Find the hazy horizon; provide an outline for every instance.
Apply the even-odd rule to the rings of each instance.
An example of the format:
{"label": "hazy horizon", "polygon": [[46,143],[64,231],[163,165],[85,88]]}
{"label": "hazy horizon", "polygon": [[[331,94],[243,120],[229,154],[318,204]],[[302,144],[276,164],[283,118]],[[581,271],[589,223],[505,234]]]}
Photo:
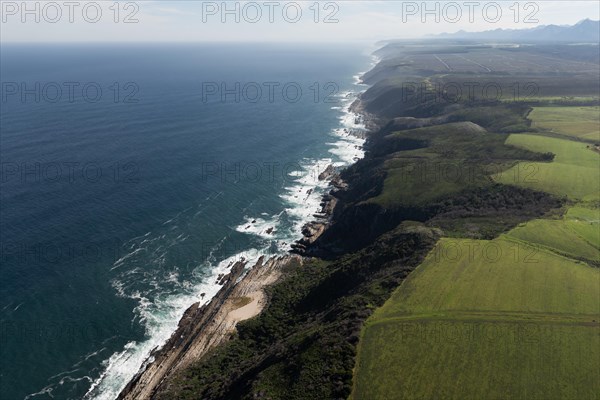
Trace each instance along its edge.
{"label": "hazy horizon", "polygon": [[295,2],[228,2],[192,1],[74,2],[73,7],[60,2],[38,1],[25,3],[3,0],[1,7],[0,43],[31,42],[105,42],[112,43],[121,41],[154,43],[159,42],[307,42],[373,42],[391,39],[427,39],[429,35],[463,31],[478,32],[496,29],[526,29],[546,25],[572,25],[584,19],[600,20],[600,11],[596,1],[582,1],[496,2],[476,2],[344,1],[315,3],[303,1]]}

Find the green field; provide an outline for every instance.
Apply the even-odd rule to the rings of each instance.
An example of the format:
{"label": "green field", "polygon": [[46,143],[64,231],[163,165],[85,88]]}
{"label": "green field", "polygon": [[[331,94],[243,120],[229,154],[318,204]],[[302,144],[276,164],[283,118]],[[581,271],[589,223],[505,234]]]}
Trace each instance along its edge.
{"label": "green field", "polygon": [[515,96],[509,93],[504,93],[502,101],[511,103],[518,102],[531,103],[536,104],[540,107],[564,107],[587,106],[591,103],[599,103],[600,98],[592,96],[525,96],[521,98],[515,98]]}
{"label": "green field", "polygon": [[531,135],[511,135],[505,143],[539,152],[553,152],[556,158],[550,163],[520,163],[509,170],[495,176],[496,180],[509,184],[516,184],[569,197],[574,200],[590,200],[588,204],[583,203],[570,207],[564,217],[559,220],[535,220],[516,228],[509,233],[513,238],[523,240],[550,248],[575,258],[582,258],[598,261],[600,245],[600,211],[597,201],[600,196],[600,155],[583,143],[560,139]]}
{"label": "green field", "polygon": [[535,107],[528,117],[532,120],[532,127],[579,138],[600,142],[600,107],[596,106],[581,107],[569,106],[560,106],[558,107]]}
{"label": "green field", "polygon": [[[600,392],[600,229],[600,156],[585,143],[528,134],[512,134],[504,143],[511,147],[555,155],[553,162],[520,162],[510,169],[494,175],[495,181],[539,190],[570,198],[569,208],[560,216],[532,220],[519,225],[494,240],[442,239],[426,259],[402,284],[382,307],[376,310],[363,329],[356,363],[352,399],[370,399],[597,399]],[[418,194],[418,185],[408,191]]]}
{"label": "green field", "polygon": [[600,155],[591,149],[591,145],[562,139],[526,134],[513,134],[507,139],[506,144],[538,152],[550,152],[556,155],[553,162],[522,162],[510,169],[494,176],[495,180],[502,183],[527,187],[561,196],[567,196],[573,199],[598,199],[600,191],[600,181],[599,177],[600,163]]}
{"label": "green field", "polygon": [[360,352],[359,368],[352,398],[356,400],[361,399],[409,400],[416,399],[498,400],[517,399],[537,400],[568,399],[596,399],[600,388],[598,377],[600,353],[600,343],[597,327],[569,324],[537,325],[524,321],[520,323],[514,322],[478,320],[450,320],[421,319],[410,321],[383,321],[371,324],[366,332]]}
{"label": "green field", "polygon": [[547,313],[554,314],[600,314],[600,270],[557,255],[538,247],[501,238],[490,241],[465,239],[447,239],[442,239],[428,258],[402,285],[402,290],[396,291],[389,301],[374,314],[374,318],[381,319],[402,315],[431,313],[449,311],[487,311]]}
{"label": "green field", "polygon": [[[487,183],[487,177],[480,174],[472,179],[466,175],[464,164],[458,161],[438,161],[433,158],[416,158],[412,160],[407,157],[386,162],[388,174],[384,182],[384,188],[381,194],[369,200],[385,207],[394,207],[400,205],[420,205],[461,191],[470,186],[483,185]],[[446,179],[443,174],[448,174]],[[456,175],[450,175],[456,171]]]}
{"label": "green field", "polygon": [[[368,201],[387,207],[420,205],[461,191],[469,187],[480,187],[492,183],[489,177],[493,172],[505,170],[518,160],[538,160],[542,155],[525,149],[505,144],[508,134],[490,133],[480,126],[470,122],[459,122],[395,132],[386,136],[383,148],[392,154],[383,165],[387,173],[382,192]],[[426,141],[421,148],[405,149],[418,141]]]}
{"label": "green field", "polygon": [[539,219],[530,221],[512,230],[508,233],[509,237],[543,246],[560,254],[564,254],[573,258],[577,258],[600,262],[600,224],[598,221],[600,218],[600,210],[596,209],[594,210],[588,209],[592,215],[585,219],[576,216],[576,213],[570,210],[564,218],[552,220],[546,219]]}
{"label": "green field", "polygon": [[581,237],[588,242],[598,247],[600,243],[600,208],[588,208],[580,206],[576,206],[569,209],[566,216],[571,222],[570,227],[572,229]]}
{"label": "green field", "polygon": [[500,238],[492,241],[442,239],[425,260],[394,293],[392,297],[369,319],[362,333],[355,375],[353,399],[593,399],[600,390],[600,381],[596,378],[600,372],[600,270],[560,256],[543,248]]}

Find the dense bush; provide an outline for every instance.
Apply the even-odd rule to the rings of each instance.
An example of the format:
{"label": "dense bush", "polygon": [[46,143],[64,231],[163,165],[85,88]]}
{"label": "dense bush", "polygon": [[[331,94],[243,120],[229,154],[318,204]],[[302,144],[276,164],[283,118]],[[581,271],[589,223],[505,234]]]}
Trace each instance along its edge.
{"label": "dense bush", "polygon": [[346,256],[331,264],[316,260],[289,271],[287,277],[269,289],[270,303],[261,315],[238,326],[238,335],[223,346],[210,353],[202,360],[176,377],[158,397],[164,399],[317,399],[346,399],[351,391],[354,360],[361,327],[374,308],[381,306],[403,279],[419,264],[438,239],[437,231],[424,227],[404,224],[383,236],[370,246],[356,253]]}

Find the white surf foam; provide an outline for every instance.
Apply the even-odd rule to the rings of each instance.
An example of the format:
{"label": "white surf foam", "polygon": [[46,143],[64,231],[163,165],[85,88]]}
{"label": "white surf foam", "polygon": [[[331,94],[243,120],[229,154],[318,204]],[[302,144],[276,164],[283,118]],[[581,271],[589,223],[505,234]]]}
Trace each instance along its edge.
{"label": "white surf foam", "polygon": [[[285,212],[292,221],[292,227],[287,231],[276,231],[273,237],[280,243],[286,243],[281,250],[289,250],[291,243],[301,237],[302,228],[306,223],[316,219],[315,215],[320,211],[322,198],[329,188],[329,180],[318,180],[318,175],[331,165],[339,169],[348,166],[364,157],[363,145],[365,140],[354,133],[367,131],[361,117],[348,109],[361,93],[361,84],[359,79],[355,79],[355,91],[350,90],[341,92],[335,96],[340,104],[330,108],[339,113],[338,117],[340,126],[329,133],[333,140],[327,144],[331,157],[318,159],[305,159],[300,162],[301,170],[289,175],[289,184],[284,187],[284,192],[280,196],[286,205]],[[265,227],[278,227],[280,213],[269,218],[263,216],[254,218],[247,217],[246,222],[235,229],[241,232],[252,233],[264,238]],[[247,224],[255,220],[255,224]]]}
{"label": "white surf foam", "polygon": [[152,361],[149,357],[153,350],[162,347],[176,329],[181,318],[188,307],[195,302],[206,303],[210,301],[222,286],[216,284],[219,275],[228,273],[234,263],[241,260],[245,260],[252,266],[267,249],[249,249],[223,260],[211,269],[210,275],[199,281],[203,282],[193,286],[183,294],[176,294],[157,299],[152,303],[137,293],[126,294],[118,282],[114,282],[116,290],[127,297],[135,298],[139,303],[136,311],[146,327],[146,339],[140,342],[130,341],[121,352],[114,353],[104,363],[105,369],[99,378],[95,380],[85,396],[85,399],[111,400],[116,398],[121,391],[140,369]]}
{"label": "white surf foam", "polygon": [[[289,175],[289,182],[281,196],[287,206],[282,212],[272,215],[261,213],[259,217],[246,216],[244,222],[235,227],[236,231],[258,236],[263,239],[271,239],[271,246],[259,249],[252,248],[236,254],[224,260],[217,262],[209,257],[209,265],[202,265],[199,271],[210,269],[210,276],[199,276],[196,284],[189,282],[181,283],[180,292],[169,295],[160,296],[152,302],[138,292],[129,290],[124,282],[118,281],[112,282],[115,289],[120,295],[136,299],[140,305],[134,310],[146,329],[146,338],[141,342],[132,341],[127,344],[122,351],[114,353],[104,363],[105,368],[100,377],[95,380],[86,395],[86,399],[106,400],[114,399],[141,368],[153,361],[150,357],[152,351],[163,346],[177,328],[179,321],[188,307],[195,302],[208,303],[221,288],[215,282],[220,274],[226,274],[234,262],[244,259],[248,261],[248,265],[252,265],[264,254],[273,254],[273,244],[275,244],[275,252],[283,253],[289,250],[291,242],[301,237],[301,230],[304,224],[315,219],[314,214],[319,211],[322,196],[328,189],[328,180],[318,181],[319,174],[331,164],[339,168],[348,166],[364,156],[362,148],[364,140],[352,134],[352,130],[364,130],[365,126],[360,118],[348,109],[364,87],[359,78],[361,74],[354,78],[356,91],[348,91],[338,94],[340,104],[330,108],[339,113],[340,126],[329,133],[333,140],[328,144],[331,157],[319,159],[306,159],[301,162],[301,170]],[[293,222],[291,228],[283,229],[280,222],[284,216]],[[129,253],[112,266],[117,269],[129,258]],[[146,245],[152,240],[147,233],[142,244]],[[174,271],[169,279],[173,282],[179,281]],[[131,247],[131,256],[141,250]],[[164,257],[164,252],[156,257]]]}
{"label": "white surf foam", "polygon": [[279,222],[276,217],[272,218],[268,220],[258,217],[259,218],[254,218],[246,216],[245,218],[245,222],[239,225],[235,228],[237,232],[253,234],[261,237],[265,239],[272,239],[277,237],[278,229]]}

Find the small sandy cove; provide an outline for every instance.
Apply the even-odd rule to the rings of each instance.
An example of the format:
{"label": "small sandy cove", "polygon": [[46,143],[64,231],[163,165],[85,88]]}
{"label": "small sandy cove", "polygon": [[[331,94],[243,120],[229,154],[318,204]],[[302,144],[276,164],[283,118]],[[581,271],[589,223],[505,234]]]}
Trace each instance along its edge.
{"label": "small sandy cove", "polygon": [[212,348],[228,339],[234,331],[237,323],[258,315],[265,306],[268,299],[264,291],[265,287],[274,283],[280,278],[284,266],[292,262],[300,264],[302,260],[300,256],[290,255],[279,257],[274,257],[265,262],[263,257],[244,275],[246,262],[242,261],[233,264],[229,273],[221,281],[223,286],[210,302],[202,306],[197,302],[187,310],[181,320],[177,330],[160,350],[155,351],[150,357],[151,361],[144,367],[119,395],[118,399],[139,400],[149,399],[164,385],[168,385],[169,377],[191,363],[198,360]]}

